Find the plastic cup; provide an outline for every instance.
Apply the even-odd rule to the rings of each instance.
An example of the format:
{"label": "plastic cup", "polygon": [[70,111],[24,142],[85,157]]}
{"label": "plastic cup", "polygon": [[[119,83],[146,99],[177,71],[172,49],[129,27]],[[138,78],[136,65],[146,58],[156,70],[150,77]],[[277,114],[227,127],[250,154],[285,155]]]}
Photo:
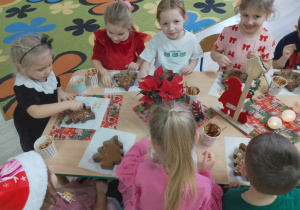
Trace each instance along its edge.
{"label": "plastic cup", "polygon": [[186,99],[187,102],[190,106],[194,101],[198,101],[198,98],[200,93],[200,89],[197,87],[191,86],[187,86],[185,90],[187,98]]}
{"label": "plastic cup", "polygon": [[88,69],[85,74],[85,75],[88,79],[89,85],[93,87],[99,86],[98,85],[98,70],[94,68],[90,68],[92,69]]}
{"label": "plastic cup", "polygon": [[285,78],[278,76],[274,76],[272,79],[272,81],[269,88],[269,94],[274,95],[280,94],[279,93],[284,87],[285,86],[287,85],[287,80]]}
{"label": "plastic cup", "polygon": [[39,139],[38,138],[34,144],[34,149],[39,153],[45,158],[50,158],[55,156],[57,152],[55,145],[54,140],[52,136],[41,136]]}
{"label": "plastic cup", "polygon": [[78,94],[82,94],[86,92],[86,90],[85,77],[83,76],[73,76],[70,81],[70,82],[73,86],[75,90]]}
{"label": "plastic cup", "polygon": [[217,125],[213,123],[209,123],[204,126],[203,127],[203,143],[207,146],[213,146],[216,142],[221,134],[221,128]]}

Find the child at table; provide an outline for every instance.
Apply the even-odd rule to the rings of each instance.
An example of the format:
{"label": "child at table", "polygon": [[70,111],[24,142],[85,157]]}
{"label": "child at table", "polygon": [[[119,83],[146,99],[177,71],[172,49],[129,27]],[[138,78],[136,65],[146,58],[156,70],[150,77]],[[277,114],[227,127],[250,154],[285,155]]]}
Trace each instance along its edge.
{"label": "child at table", "polygon": [[112,79],[108,71],[109,70],[123,70],[127,69],[132,70],[138,70],[143,60],[138,56],[145,48],[144,44],[147,34],[138,32],[133,29],[132,17],[130,9],[128,6],[130,6],[129,2],[117,1],[108,5],[104,13],[105,29],[94,31],[95,38],[92,59],[92,66],[99,71],[102,84],[106,87],[112,87],[113,85]]}
{"label": "child at table", "polygon": [[157,19],[162,31],[154,35],[140,56],[144,61],[141,67],[141,77],[147,76],[149,73],[149,69],[152,61],[155,60],[155,68],[161,66],[166,70],[173,70],[174,73],[180,73],[184,75],[192,73],[199,60],[203,53],[199,44],[193,34],[183,28],[183,25],[187,18],[186,12],[184,8],[184,4],[182,0],[162,0],[157,7]]}
{"label": "child at table", "polygon": [[107,184],[96,180],[87,179],[84,183],[80,184],[76,181],[73,181],[69,184],[56,189],[57,181],[56,175],[53,172],[53,167],[46,165],[42,157],[34,151],[30,151],[21,154],[11,159],[6,163],[0,167],[0,205],[2,210],[8,210],[12,209],[17,210],[21,209],[28,210],[40,209],[45,210],[67,209],[78,210],[87,209],[108,210],[121,210],[119,203],[115,198],[106,197],[106,193],[108,188]]}
{"label": "child at table", "polygon": [[81,109],[83,105],[80,101],[74,100],[74,95],[64,92],[60,84],[60,79],[56,77],[52,70],[53,56],[51,42],[54,40],[45,35],[39,36],[29,34],[18,39],[11,45],[11,56],[17,70],[14,90],[18,104],[14,112],[14,123],[17,131],[20,137],[21,146],[23,151],[33,150],[34,143],[42,134],[47,124],[50,117],[68,109],[75,110]]}
{"label": "child at table", "polygon": [[[184,209],[188,210],[195,209],[200,209],[207,210],[212,209],[217,210],[222,208],[221,202],[222,190],[214,181],[211,176],[211,170],[215,161],[213,153],[205,151],[203,154],[203,161],[198,164],[199,172],[195,174],[195,170],[192,155],[192,148],[199,138],[198,128],[190,109],[186,104],[172,101],[164,103],[155,107],[150,117],[149,122],[151,141],[145,138],[135,144],[125,155],[121,163],[116,169],[116,174],[120,182],[118,190],[122,193],[125,209],[140,209],[144,210],[163,209]],[[151,148],[156,152],[153,158],[149,155]]]}
{"label": "child at table", "polygon": [[274,52],[274,47],[275,43],[273,35],[265,28],[263,26],[264,21],[267,20],[274,11],[274,0],[241,0],[240,5],[236,7],[236,10],[240,12],[241,19],[239,24],[227,27],[225,27],[215,43],[211,53],[211,58],[220,65],[219,71],[226,70],[237,70],[246,73],[247,59],[254,57],[258,55],[260,56],[266,69],[269,70],[271,66]]}
{"label": "child at table", "polygon": [[295,27],[296,31],[290,33],[285,36],[281,39],[276,47],[273,60],[273,68],[276,69],[296,69],[300,70],[300,18],[299,16],[298,23],[298,27],[296,24]]}
{"label": "child at table", "polygon": [[238,210],[242,209],[251,210],[267,209],[278,210],[300,210],[300,189],[295,187],[300,178],[300,155],[297,149],[287,138],[276,133],[268,133],[259,135],[251,140],[248,145],[247,148],[245,160],[245,165],[241,167],[241,172],[243,176],[247,176],[250,183],[250,187],[235,188],[231,188],[223,195],[223,210]]}

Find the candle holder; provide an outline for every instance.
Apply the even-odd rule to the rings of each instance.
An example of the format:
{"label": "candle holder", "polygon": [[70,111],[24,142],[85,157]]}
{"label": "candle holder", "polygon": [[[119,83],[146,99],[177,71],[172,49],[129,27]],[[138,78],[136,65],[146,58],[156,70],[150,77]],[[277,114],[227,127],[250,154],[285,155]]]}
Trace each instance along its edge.
{"label": "candle holder", "polygon": [[296,116],[295,112],[292,110],[286,110],[283,112],[282,113],[281,117],[283,121],[288,122],[293,122],[295,120]]}
{"label": "candle holder", "polygon": [[268,126],[272,129],[279,129],[282,125],[282,120],[278,117],[270,117],[268,121]]}

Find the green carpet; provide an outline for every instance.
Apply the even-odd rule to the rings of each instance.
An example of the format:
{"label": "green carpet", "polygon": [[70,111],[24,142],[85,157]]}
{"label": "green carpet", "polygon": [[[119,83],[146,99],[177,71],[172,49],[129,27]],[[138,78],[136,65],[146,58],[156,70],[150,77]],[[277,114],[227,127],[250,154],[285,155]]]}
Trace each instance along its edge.
{"label": "green carpet", "polygon": [[[63,0],[1,0],[0,3],[0,65],[0,106],[6,120],[11,118],[17,103],[14,95],[13,88],[14,83],[13,68],[9,58],[9,48],[11,43],[19,37],[27,33],[34,33],[38,34],[45,33],[54,38],[53,49],[55,56],[53,67],[55,74],[61,78],[62,86],[65,87],[73,72],[79,69],[90,68],[94,37],[92,31],[104,28],[103,14],[107,5],[114,0],[81,0],[77,1]],[[234,15],[234,6],[237,0],[185,0],[185,6],[188,13],[188,21],[184,24],[185,29],[194,33],[199,31]],[[156,9],[159,1],[153,0],[129,0],[132,6],[132,11],[135,28],[141,32],[149,33],[149,40],[157,31],[155,21]]]}

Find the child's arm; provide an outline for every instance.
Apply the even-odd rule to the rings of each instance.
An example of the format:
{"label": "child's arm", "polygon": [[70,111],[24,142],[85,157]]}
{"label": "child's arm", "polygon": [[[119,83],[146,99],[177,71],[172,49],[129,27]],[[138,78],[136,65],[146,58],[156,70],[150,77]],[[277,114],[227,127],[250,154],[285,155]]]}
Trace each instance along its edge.
{"label": "child's arm", "polygon": [[150,62],[144,61],[141,66],[140,74],[140,78],[142,78],[148,75],[149,73],[150,65],[152,64],[148,63]]}
{"label": "child's arm", "polygon": [[296,45],[294,44],[291,44],[287,45],[283,48],[282,55],[278,60],[273,60],[273,68],[276,69],[280,69],[284,68],[285,65],[288,60],[295,50],[297,50]]}
{"label": "child's arm", "polygon": [[75,100],[67,100],[69,101],[64,101],[56,103],[39,105],[32,105],[29,107],[28,107],[27,111],[30,116],[37,119],[49,117],[59,113],[68,109],[75,111],[79,110],[83,108],[83,105],[81,101]]}
{"label": "child's arm", "polygon": [[74,100],[75,98],[75,94],[65,92],[62,88],[61,86],[57,88],[58,98],[58,100],[59,102],[69,100]]}
{"label": "child's arm", "polygon": [[180,73],[184,75],[186,75],[192,73],[194,71],[195,67],[197,64],[199,60],[199,58],[195,58],[197,59],[192,59],[189,61],[189,65],[185,65],[181,68]]}
{"label": "child's arm", "polygon": [[96,185],[96,189],[97,193],[96,202],[94,208],[94,210],[106,210],[107,203],[106,196],[108,188],[107,184],[103,182],[97,182]]}
{"label": "child's arm", "polygon": [[140,67],[144,60],[142,58],[138,57],[136,62],[132,62],[128,65],[125,67],[129,70],[136,70],[134,71],[139,70]]}
{"label": "child's arm", "polygon": [[213,48],[210,55],[211,55],[212,60],[216,62],[217,62],[220,67],[225,67],[232,64],[231,60],[225,55],[221,53],[224,53],[222,52],[221,52],[215,49],[215,47],[213,47]]}
{"label": "child's arm", "polygon": [[106,70],[98,60],[92,60],[92,66],[98,70],[100,74],[100,78],[102,83],[105,87],[113,87],[113,84],[112,79],[108,71],[109,70]]}

